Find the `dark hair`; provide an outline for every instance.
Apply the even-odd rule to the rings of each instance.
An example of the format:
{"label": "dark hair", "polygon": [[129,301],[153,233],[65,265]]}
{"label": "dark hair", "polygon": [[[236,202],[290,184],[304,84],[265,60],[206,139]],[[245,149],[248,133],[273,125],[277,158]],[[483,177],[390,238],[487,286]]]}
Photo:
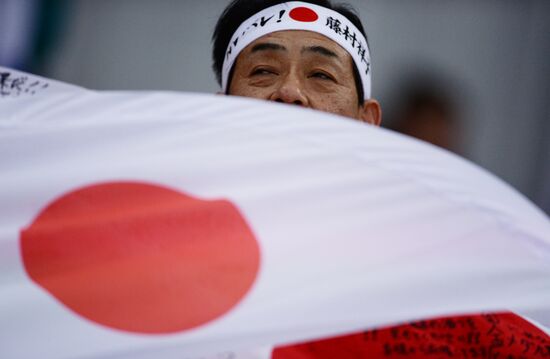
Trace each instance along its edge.
{"label": "dark hair", "polygon": [[[264,9],[282,3],[289,1],[287,0],[233,0],[222,13],[217,23],[212,37],[213,45],[213,69],[215,73],[217,81],[221,86],[221,73],[226,50],[232,36],[237,29],[245,20]],[[361,22],[356,12],[350,5],[344,4],[332,4],[330,0],[303,0],[303,1],[330,9],[339,13],[344,16],[355,25],[364,36],[367,37]],[[360,76],[356,65],[353,63],[354,78],[358,96],[359,104],[363,103],[364,93]],[[228,90],[232,76],[233,68],[229,74],[228,85]]]}

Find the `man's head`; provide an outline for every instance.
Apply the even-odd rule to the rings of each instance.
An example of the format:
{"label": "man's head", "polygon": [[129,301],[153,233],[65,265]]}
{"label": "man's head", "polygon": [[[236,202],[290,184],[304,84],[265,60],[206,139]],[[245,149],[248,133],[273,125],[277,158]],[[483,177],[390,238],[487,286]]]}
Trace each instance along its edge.
{"label": "man's head", "polygon": [[225,93],[295,104],[350,117],[378,125],[381,117],[379,104],[370,98],[370,58],[365,34],[359,19],[350,8],[343,5],[334,6],[327,0],[308,0],[306,4],[273,0],[234,0],[226,9],[218,21],[213,38],[214,71]]}

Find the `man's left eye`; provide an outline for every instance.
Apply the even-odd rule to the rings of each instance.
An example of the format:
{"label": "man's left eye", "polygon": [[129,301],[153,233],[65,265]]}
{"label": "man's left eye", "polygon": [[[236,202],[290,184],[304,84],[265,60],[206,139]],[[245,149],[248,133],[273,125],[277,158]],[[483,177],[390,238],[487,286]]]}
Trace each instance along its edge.
{"label": "man's left eye", "polygon": [[324,80],[336,81],[331,76],[323,72],[316,71],[311,74],[310,77],[318,78]]}

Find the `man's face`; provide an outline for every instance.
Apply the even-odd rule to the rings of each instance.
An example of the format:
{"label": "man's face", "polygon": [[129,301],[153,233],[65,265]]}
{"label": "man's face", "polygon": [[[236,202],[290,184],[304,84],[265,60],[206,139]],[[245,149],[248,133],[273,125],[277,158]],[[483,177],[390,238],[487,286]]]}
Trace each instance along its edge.
{"label": "man's face", "polygon": [[365,106],[359,106],[358,96],[353,73],[353,61],[348,52],[335,42],[318,33],[298,30],[288,30],[267,34],[248,45],[239,55],[235,63],[229,94],[294,104],[371,122],[365,118]]}

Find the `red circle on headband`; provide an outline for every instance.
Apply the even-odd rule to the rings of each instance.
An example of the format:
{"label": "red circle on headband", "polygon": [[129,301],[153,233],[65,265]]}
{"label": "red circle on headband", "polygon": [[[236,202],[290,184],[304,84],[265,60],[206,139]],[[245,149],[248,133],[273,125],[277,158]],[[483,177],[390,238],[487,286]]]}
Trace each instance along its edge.
{"label": "red circle on headband", "polygon": [[289,14],[289,16],[293,19],[297,21],[304,22],[313,22],[317,20],[319,18],[315,11],[309,8],[303,7],[299,7],[292,9]]}
{"label": "red circle on headband", "polygon": [[213,200],[198,198],[158,185],[135,182],[108,182],[88,186],[65,193],[46,206],[29,227],[22,231],[20,243],[25,270],[34,281],[72,311],[96,323],[119,330],[151,334],[171,333],[193,328],[220,317],[231,310],[250,289],[256,277],[260,263],[259,245],[244,217],[233,203],[224,199]]}

